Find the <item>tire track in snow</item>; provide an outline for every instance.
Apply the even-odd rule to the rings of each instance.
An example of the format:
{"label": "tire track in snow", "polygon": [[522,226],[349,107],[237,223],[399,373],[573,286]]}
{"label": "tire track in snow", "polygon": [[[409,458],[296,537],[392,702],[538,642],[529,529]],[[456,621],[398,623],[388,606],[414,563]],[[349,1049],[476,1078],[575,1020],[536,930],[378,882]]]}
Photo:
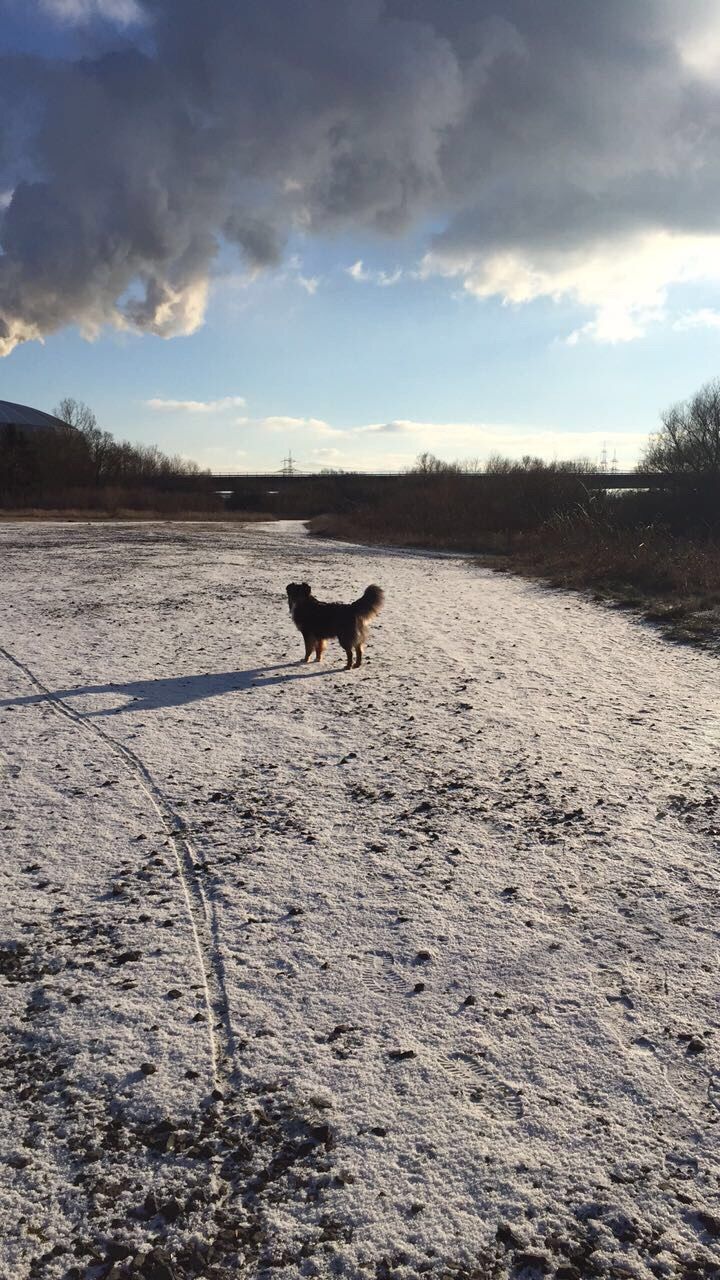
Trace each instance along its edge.
{"label": "tire track in snow", "polygon": [[130,748],[119,743],[96,724],[75,711],[48,689],[28,667],[0,644],[0,655],[24,675],[29,682],[56,711],[70,720],[88,735],[100,739],[136,778],[159,817],[173,851],[193,937],[197,961],[202,977],[212,1074],[214,1088],[221,1092],[223,1084],[229,1084],[234,1076],[236,1046],[231,1021],[224,966],[219,946],[217,918],[212,900],[206,892],[199,874],[197,854],[184,829],[185,825],[181,816],[175,812],[143,762]]}

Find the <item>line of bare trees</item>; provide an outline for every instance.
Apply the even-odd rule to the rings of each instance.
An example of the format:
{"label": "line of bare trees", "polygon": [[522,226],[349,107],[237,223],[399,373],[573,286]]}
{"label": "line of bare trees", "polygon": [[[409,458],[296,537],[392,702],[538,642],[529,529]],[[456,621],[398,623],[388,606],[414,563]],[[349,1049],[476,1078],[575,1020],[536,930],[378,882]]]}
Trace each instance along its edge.
{"label": "line of bare trees", "polygon": [[[278,512],[303,517],[325,512],[371,512],[373,524],[404,533],[423,526],[445,541],[466,543],[471,531],[488,530],[520,533],[545,526],[557,516],[574,522],[661,526],[671,533],[698,533],[717,538],[720,529],[720,378],[704,385],[687,401],[674,405],[662,415],[660,430],[650,439],[640,469],[671,473],[679,480],[657,492],[611,496],[588,493],[582,477],[592,466],[583,461],[548,463],[529,456],[518,461],[495,456],[486,462],[447,463],[425,452],[410,473],[391,490],[367,477],[336,477],[332,475],[309,477],[277,499]],[[220,509],[221,499],[197,483],[200,467],[185,458],[168,456],[155,447],[118,440],[100,427],[92,410],[82,402],[65,397],[54,411],[62,426],[55,430],[0,428],[0,507],[164,508],[158,494],[194,510]],[[461,482],[466,472],[481,472],[496,483],[484,484],[480,502],[475,487]],[[235,504],[250,508],[252,495],[237,493]],[[183,504],[182,494],[193,495],[193,502]]]}
{"label": "line of bare trees", "polygon": [[201,474],[199,466],[191,460],[164,454],[157,447],[115,440],[111,433],[100,428],[95,415],[85,403],[66,397],[55,407],[54,414],[71,429],[67,437],[80,436],[73,462],[77,467],[78,454],[83,454],[82,477],[84,481],[96,486],[125,484],[132,485],[162,482]]}

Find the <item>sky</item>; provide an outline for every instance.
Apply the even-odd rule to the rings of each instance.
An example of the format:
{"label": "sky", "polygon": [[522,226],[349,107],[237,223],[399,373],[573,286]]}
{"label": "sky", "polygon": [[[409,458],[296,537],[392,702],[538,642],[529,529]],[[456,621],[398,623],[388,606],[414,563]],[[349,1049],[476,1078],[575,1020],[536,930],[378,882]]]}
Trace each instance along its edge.
{"label": "sky", "polygon": [[456,0],[116,0],[0,0],[0,397],[50,411],[66,395],[85,401],[114,436],[158,445],[216,470],[276,469],[291,452],[301,468],[402,469],[426,450],[448,460],[530,455],[635,465],[663,410],[720,373],[720,11],[713,0]]}

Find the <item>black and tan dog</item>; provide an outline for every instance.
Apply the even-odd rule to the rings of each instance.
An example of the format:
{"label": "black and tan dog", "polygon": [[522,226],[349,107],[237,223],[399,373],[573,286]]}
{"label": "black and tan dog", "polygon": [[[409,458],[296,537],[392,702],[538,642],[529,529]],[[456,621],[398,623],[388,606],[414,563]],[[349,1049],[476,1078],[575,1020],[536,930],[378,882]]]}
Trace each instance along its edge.
{"label": "black and tan dog", "polygon": [[384,593],[377,585],[371,585],[357,601],[349,604],[320,602],[312,594],[310,585],[306,583],[290,583],[286,589],[289,608],[293,621],[302,634],[305,644],[305,663],[309,662],[313,651],[319,663],[322,659],[329,638],[337,638],[347,657],[346,669],[360,666],[367,635],[367,625],[379,612],[383,605]]}

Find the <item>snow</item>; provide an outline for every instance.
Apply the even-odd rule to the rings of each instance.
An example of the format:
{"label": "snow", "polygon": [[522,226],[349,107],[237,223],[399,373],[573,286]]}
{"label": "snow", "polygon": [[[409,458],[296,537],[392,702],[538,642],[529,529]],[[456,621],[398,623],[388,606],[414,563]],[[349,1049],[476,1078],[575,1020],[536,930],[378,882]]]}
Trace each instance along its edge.
{"label": "snow", "polygon": [[[1,980],[3,987],[0,1274],[9,1278],[222,1276],[413,1277],[720,1276],[720,1036],[718,1032],[720,775],[717,659],[671,645],[625,615],[475,567],[471,560],[319,542],[286,521],[269,525],[1,524],[0,732]],[[354,599],[372,581],[387,593],[360,671],[344,672],[342,651],[332,643],[323,665],[300,666],[303,644],[286,610],[285,582],[306,579],[322,599]]]}

